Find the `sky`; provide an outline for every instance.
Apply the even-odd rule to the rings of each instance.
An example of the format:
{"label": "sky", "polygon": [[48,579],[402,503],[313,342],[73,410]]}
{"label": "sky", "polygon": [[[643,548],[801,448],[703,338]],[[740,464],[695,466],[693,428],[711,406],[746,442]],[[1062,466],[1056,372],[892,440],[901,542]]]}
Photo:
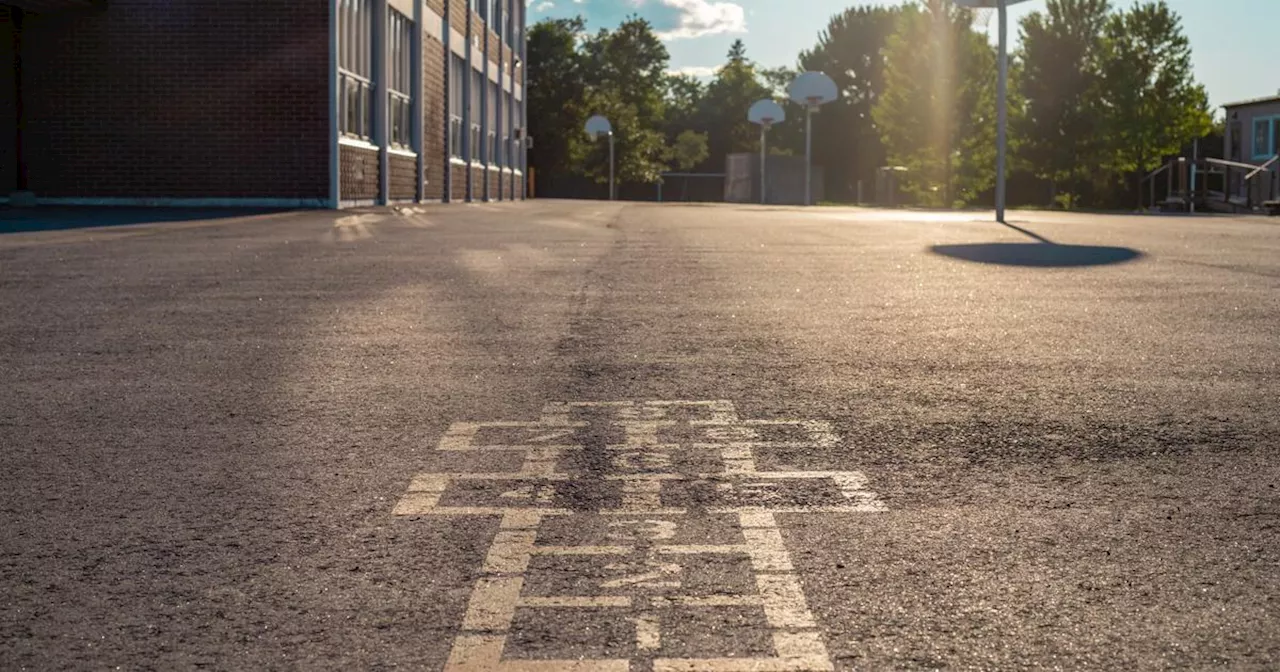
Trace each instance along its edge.
{"label": "sky", "polygon": [[[893,0],[527,0],[530,24],[544,18],[580,15],[587,19],[589,28],[613,27],[633,12],[651,21],[671,52],[671,69],[708,77],[724,60],[732,41],[743,38],[749,57],[765,66],[794,65],[800,51],[812,47],[831,16],[855,4],[899,4]],[[1197,79],[1207,87],[1213,106],[1275,94],[1280,93],[1280,70],[1276,70],[1276,32],[1280,22],[1280,0],[1167,0],[1172,8],[1182,16],[1184,30],[1191,40]],[[1044,4],[1041,0],[1030,0],[1010,8],[1012,40],[1017,41],[1017,20]],[[1112,0],[1115,6],[1128,6],[1133,0]],[[995,22],[993,18],[989,33],[995,41]]]}

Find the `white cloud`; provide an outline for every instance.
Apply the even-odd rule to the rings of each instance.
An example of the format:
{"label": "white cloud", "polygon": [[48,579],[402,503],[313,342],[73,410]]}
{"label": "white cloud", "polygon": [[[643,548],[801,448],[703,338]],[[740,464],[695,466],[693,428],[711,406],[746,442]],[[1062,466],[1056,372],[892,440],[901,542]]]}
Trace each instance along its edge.
{"label": "white cloud", "polygon": [[668,74],[678,75],[686,75],[700,78],[711,77],[715,75],[719,70],[721,66],[682,66],[684,67],[675,68],[668,70]]}
{"label": "white cloud", "polygon": [[[533,7],[533,11],[538,13],[545,12],[555,7],[555,3],[550,0],[543,0]],[[528,0],[528,5],[533,5],[535,0]]]}
{"label": "white cloud", "polygon": [[669,40],[693,38],[722,33],[746,33],[746,19],[743,7],[733,2],[724,2],[705,0],[657,0],[663,5],[675,10],[678,14],[676,26],[669,30],[658,32],[660,39]]}

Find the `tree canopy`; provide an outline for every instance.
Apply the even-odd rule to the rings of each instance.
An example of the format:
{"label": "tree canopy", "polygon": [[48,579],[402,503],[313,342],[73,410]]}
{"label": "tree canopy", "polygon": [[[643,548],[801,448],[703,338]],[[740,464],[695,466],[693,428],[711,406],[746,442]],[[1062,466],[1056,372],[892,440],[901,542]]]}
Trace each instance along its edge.
{"label": "tree canopy", "polygon": [[[614,124],[619,180],[652,185],[667,171],[723,172],[728,154],[758,151],[759,129],[746,120],[746,111],[755,100],[773,98],[789,107],[788,122],[773,127],[769,146],[776,153],[804,153],[804,110],[786,101],[786,86],[802,71],[821,71],[834,79],[841,96],[814,117],[814,163],[824,167],[828,197],[852,200],[860,184],[873,185],[878,167],[892,164],[907,167],[906,187],[920,204],[989,203],[995,175],[996,54],[986,35],[973,30],[970,12],[949,0],[913,0],[897,7],[868,2],[836,13],[792,65],[762,66],[750,59],[748,45],[736,40],[714,74],[701,76],[672,72],[666,47],[647,21],[632,15],[615,28],[587,33],[583,19],[543,20],[529,34],[531,165],[545,173],[607,180],[607,145],[590,141],[581,128],[588,115],[603,114]],[[1012,173],[1050,186],[1043,192],[1065,194],[1064,204],[1114,205],[1132,193],[1133,178],[1213,128],[1206,91],[1192,75],[1190,45],[1177,14],[1162,0],[1143,0],[1117,11],[1108,0],[1047,0],[1044,8],[1022,19],[1020,48],[1012,55],[1010,73],[1010,144]]]}

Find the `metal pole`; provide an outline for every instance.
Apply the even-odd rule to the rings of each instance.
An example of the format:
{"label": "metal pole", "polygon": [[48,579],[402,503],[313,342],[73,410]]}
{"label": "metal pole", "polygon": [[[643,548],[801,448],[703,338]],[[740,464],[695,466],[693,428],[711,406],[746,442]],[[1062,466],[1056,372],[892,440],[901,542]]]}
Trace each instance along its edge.
{"label": "metal pole", "polygon": [[609,137],[610,167],[609,200],[613,201],[616,197],[614,169],[614,136],[610,132]]}
{"label": "metal pole", "polygon": [[805,206],[812,205],[811,174],[812,152],[812,122],[813,106],[810,106],[806,114],[806,154],[805,177]]}
{"label": "metal pole", "polygon": [[996,220],[1003,223],[1005,219],[1006,197],[1006,179],[1008,64],[1008,16],[1006,0],[998,0],[999,24],[998,125],[997,183],[996,188]]}
{"label": "metal pole", "polygon": [[762,124],[761,128],[760,173],[760,201],[762,205],[767,203],[766,194],[766,146],[768,126]]}

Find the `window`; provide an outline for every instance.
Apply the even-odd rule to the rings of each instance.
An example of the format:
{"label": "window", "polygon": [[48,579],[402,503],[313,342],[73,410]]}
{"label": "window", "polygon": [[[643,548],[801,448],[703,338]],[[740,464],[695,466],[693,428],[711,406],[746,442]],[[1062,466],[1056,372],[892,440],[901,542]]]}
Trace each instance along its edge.
{"label": "window", "polygon": [[515,44],[514,35],[515,18],[519,10],[513,7],[511,12],[509,12],[504,23],[505,37],[507,44],[514,48]]}
{"label": "window", "polygon": [[1273,145],[1271,135],[1274,126],[1272,118],[1258,118],[1253,121],[1253,139],[1252,143],[1254,159],[1270,158],[1269,151]]}
{"label": "window", "polygon": [[411,20],[394,9],[389,9],[388,56],[390,75],[388,90],[388,108],[390,124],[388,139],[393,146],[408,148],[412,146],[412,44],[414,28]]}
{"label": "window", "polygon": [[481,146],[481,103],[484,90],[481,72],[472,69],[470,73],[471,79],[470,102],[470,155],[465,158],[470,161],[479,161]]}
{"label": "window", "polygon": [[504,0],[492,0],[492,9],[490,27],[491,30],[500,37],[503,33],[503,23],[504,13],[503,8]]}
{"label": "window", "polygon": [[373,116],[372,104],[373,36],[373,9],[371,0],[339,0],[339,117],[341,134],[367,140],[372,136]]}
{"label": "window", "polygon": [[455,54],[451,54],[449,78],[449,112],[450,116],[449,135],[449,148],[451,156],[461,158],[462,154],[464,95],[464,79],[467,75],[466,64],[464,60]]}
{"label": "window", "polygon": [[515,109],[513,97],[511,93],[505,93],[504,98],[509,122],[506,131],[506,144],[508,151],[506,158],[506,165],[513,168],[517,165],[515,159],[518,150],[514,130]]}
{"label": "window", "polygon": [[497,141],[499,97],[498,83],[490,82],[487,89],[488,101],[487,127],[488,133],[488,141],[486,162],[491,165],[498,165],[501,153]]}

